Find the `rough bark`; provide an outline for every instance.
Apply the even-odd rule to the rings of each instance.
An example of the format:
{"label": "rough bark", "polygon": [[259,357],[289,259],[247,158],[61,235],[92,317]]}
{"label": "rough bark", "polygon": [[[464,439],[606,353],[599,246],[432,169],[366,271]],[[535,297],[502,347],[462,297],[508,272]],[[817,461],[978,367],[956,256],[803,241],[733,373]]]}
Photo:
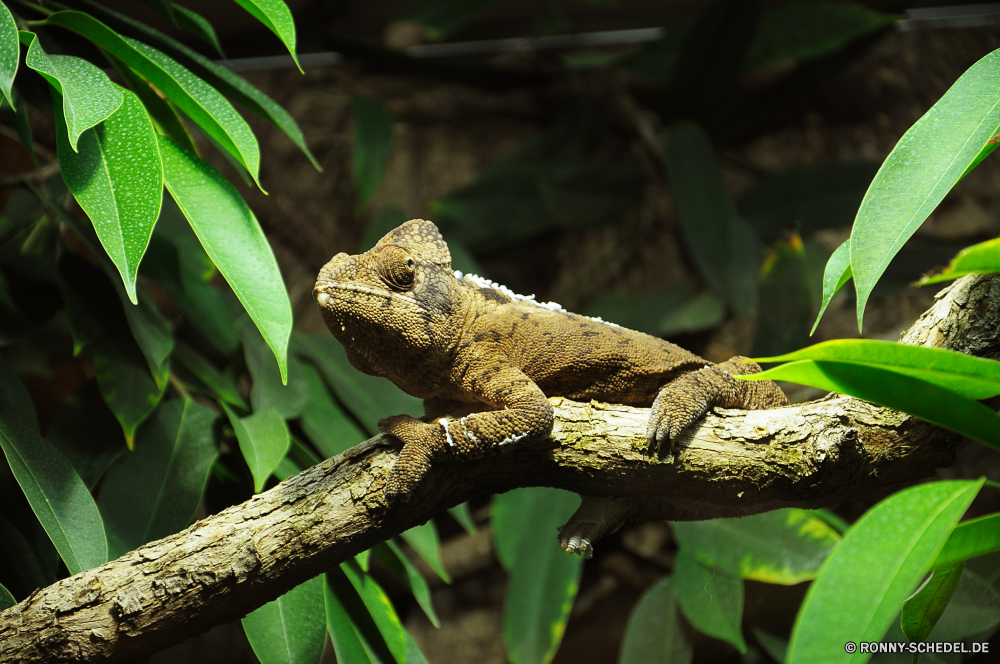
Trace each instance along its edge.
{"label": "rough bark", "polygon": [[[880,496],[932,474],[934,468],[950,464],[963,438],[911,417],[844,396],[832,395],[818,401],[770,411],[720,411],[710,415],[681,439],[671,453],[652,459],[645,449],[646,409],[554,399],[556,422],[551,439],[463,465],[438,464],[410,502],[386,508],[381,492],[398,451],[396,444],[379,436],[286,480],[271,490],[196,523],[183,532],[146,545],[115,560],[44,588],[0,615],[0,652],[5,662],[129,661],[155,652],[220,623],[235,620],[318,573],[475,495],[534,485],[554,486],[594,496],[635,496],[649,499],[649,515],[681,520],[744,515],[788,506],[815,507]],[[939,295],[935,305],[904,336],[904,341],[954,349],[992,358],[1000,357],[1000,277],[973,277],[963,279]]]}

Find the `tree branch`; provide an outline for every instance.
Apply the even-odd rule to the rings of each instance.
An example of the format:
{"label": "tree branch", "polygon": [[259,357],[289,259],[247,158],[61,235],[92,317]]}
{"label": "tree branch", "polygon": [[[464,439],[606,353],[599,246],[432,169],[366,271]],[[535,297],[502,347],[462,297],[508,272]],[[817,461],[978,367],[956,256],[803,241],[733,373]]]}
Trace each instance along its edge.
{"label": "tree branch", "polygon": [[[115,560],[53,584],[0,614],[0,651],[9,662],[120,662],[146,656],[221,623],[235,620],[324,570],[475,495],[534,485],[554,486],[593,496],[639,497],[649,501],[649,515],[679,520],[738,516],[789,506],[816,507],[878,497],[933,473],[934,468],[951,464],[962,437],[911,417],[844,396],[832,395],[818,401],[770,411],[721,411],[711,415],[682,437],[671,453],[652,459],[645,449],[646,409],[554,399],[556,417],[553,438],[483,459],[463,462],[460,474],[453,463],[438,463],[409,503],[386,508],[381,494],[399,446],[380,435],[285,481],[271,490],[200,521],[183,532],[146,545]],[[904,336],[904,341],[949,348],[993,358],[1000,357],[1000,277],[971,276],[942,291],[933,307]]]}

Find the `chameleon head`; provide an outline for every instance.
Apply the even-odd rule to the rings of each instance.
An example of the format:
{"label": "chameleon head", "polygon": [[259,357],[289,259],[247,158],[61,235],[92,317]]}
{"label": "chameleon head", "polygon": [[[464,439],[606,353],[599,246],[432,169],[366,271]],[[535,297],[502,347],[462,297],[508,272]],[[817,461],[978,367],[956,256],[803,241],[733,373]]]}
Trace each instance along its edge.
{"label": "chameleon head", "polygon": [[376,347],[399,346],[416,349],[433,347],[436,330],[451,312],[457,282],[450,266],[450,252],[436,226],[431,221],[411,220],[386,234],[371,250],[359,255],[336,254],[320,271],[313,292],[327,326],[335,337],[347,347],[368,356],[373,355]]}

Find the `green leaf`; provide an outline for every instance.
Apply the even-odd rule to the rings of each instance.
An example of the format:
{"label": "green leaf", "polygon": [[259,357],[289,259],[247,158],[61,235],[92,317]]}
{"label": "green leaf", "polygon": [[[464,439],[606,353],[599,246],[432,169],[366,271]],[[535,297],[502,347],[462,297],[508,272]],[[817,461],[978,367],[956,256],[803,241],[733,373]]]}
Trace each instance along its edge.
{"label": "green leaf", "polygon": [[140,289],[136,292],[138,303],[133,307],[122,296],[122,305],[129,328],[147,361],[152,375],[159,385],[163,385],[169,376],[169,358],[173,348],[174,341],[170,324],[167,320],[151,302],[148,293]]}
{"label": "green leaf", "polygon": [[799,509],[783,509],[747,517],[696,522],[677,522],[673,524],[674,534],[683,552],[691,555],[704,566],[717,569],[731,576],[768,583],[792,585],[814,578],[823,562],[840,540],[838,533],[822,520],[808,511]]}
{"label": "green leaf", "polygon": [[822,303],[809,336],[814,334],[822,317],[833,297],[853,276],[850,261],[850,240],[848,239],[839,246],[829,258],[824,271],[823,282]]}
{"label": "green leaf", "polygon": [[432,39],[439,39],[463,26],[497,4],[498,0],[412,0],[397,11],[395,21],[417,23],[424,26]]}
{"label": "green leaf", "polygon": [[208,255],[221,272],[275,354],[283,381],[287,380],[286,354],[292,323],[291,308],[281,275],[272,251],[255,217],[233,186],[214,169],[193,154],[181,148],[165,137],[160,137],[160,146],[164,164],[164,182],[197,236]]}
{"label": "green leaf", "polygon": [[783,664],[786,660],[788,641],[759,628],[755,627],[752,630],[753,635],[763,650],[776,662]]}
{"label": "green leaf", "polygon": [[400,535],[441,579],[448,583],[452,582],[450,576],[445,569],[441,560],[439,538],[433,520],[403,532]]}
{"label": "green leaf", "polygon": [[254,478],[255,493],[261,492],[266,482],[278,464],[288,451],[291,444],[290,436],[286,422],[278,412],[272,408],[241,418],[223,402],[223,408],[228,416],[237,437],[240,448]]}
{"label": "green leaf", "polygon": [[[325,613],[327,626],[338,663],[349,664],[379,664],[382,660],[373,654],[369,654],[370,650],[348,612],[329,584],[324,584]],[[342,594],[347,591],[344,587],[340,587]],[[346,580],[340,585],[346,585]],[[330,573],[329,577],[335,576]]]}
{"label": "green leaf", "polygon": [[862,324],[864,309],[872,290],[893,257],[961,177],[986,144],[1000,129],[1000,90],[994,84],[1000,74],[1000,49],[986,56],[966,71],[935,105],[907,131],[884,162],[862,202],[851,236],[851,264],[858,296],[857,307],[859,330]]}
{"label": "green leaf", "polygon": [[756,321],[751,355],[755,356],[776,354],[800,348],[808,343],[809,324],[812,317],[812,298],[807,260],[803,245],[799,236],[792,234],[788,242],[781,240],[775,241],[761,268],[759,312]]}
{"label": "green leaf", "polygon": [[[65,128],[57,112],[57,150],[64,180],[91,220],[101,242],[120,274],[129,299],[133,304],[137,302],[135,283],[139,264],[148,244],[162,203],[163,173],[155,133],[143,106],[136,95],[124,90],[119,108],[101,124],[80,135],[79,144],[70,149]],[[54,106],[59,107],[59,92],[53,92]]]}
{"label": "green leaf", "polygon": [[242,620],[243,629],[254,653],[261,664],[318,664],[322,657],[326,636],[324,577],[320,575],[297,586],[283,595],[248,614]]}
{"label": "green leaf", "polygon": [[802,60],[816,57],[842,48],[849,43],[895,22],[899,17],[895,15],[877,12],[853,2],[812,1],[808,2],[793,2],[767,12],[763,15],[753,44],[747,56],[747,67],[753,67],[790,60]]}
{"label": "green leaf", "polygon": [[171,16],[177,25],[183,29],[193,34],[211,46],[222,58],[226,57],[213,26],[205,18],[193,11],[183,6],[171,3]]}
{"label": "green leaf", "polygon": [[473,517],[470,510],[468,501],[448,509],[448,513],[456,520],[469,535],[475,535],[478,531]]}
{"label": "green leaf", "polygon": [[961,523],[953,531],[945,544],[933,566],[939,568],[950,566],[958,562],[1000,550],[1000,514],[992,514]]}
{"label": "green leaf", "polygon": [[65,456],[87,487],[93,490],[111,464],[127,449],[121,427],[103,400],[95,380],[89,380],[65,399],[53,417],[46,436],[49,442]]}
{"label": "green leaf", "polygon": [[217,416],[215,412],[188,399],[172,399],[164,402],[138,432],[135,450],[116,461],[109,471],[101,487],[98,505],[103,516],[108,539],[109,557],[116,558],[146,543],[180,531],[190,525],[207,483],[210,468],[218,453],[213,439],[212,426]]}
{"label": "green leaf", "polygon": [[[577,592],[582,565],[582,557],[566,555],[560,548],[553,533],[566,522],[579,502],[579,497],[568,492],[549,488],[517,489],[494,499],[494,539],[496,543],[509,539],[514,541],[513,559],[507,554],[509,566],[508,590],[504,610],[504,640],[510,660],[515,664],[538,664],[550,662],[559,647]],[[526,508],[516,513],[516,522],[512,511],[520,507]]]}
{"label": "green leaf", "polygon": [[936,624],[950,601],[964,570],[964,561],[951,566],[935,570],[914,593],[903,603],[901,617],[901,629],[911,642],[924,642]]}
{"label": "green leaf", "polygon": [[647,334],[668,336],[711,328],[721,322],[725,314],[725,301],[713,291],[707,290],[697,293],[694,280],[684,280],[656,295],[644,295],[620,292],[611,292],[597,297],[582,311],[586,316],[597,317]]}
{"label": "green leaf", "polygon": [[619,664],[690,664],[693,658],[693,648],[684,631],[671,581],[668,576],[657,583],[644,593],[629,619],[622,645]]}
{"label": "green leaf", "polygon": [[958,278],[974,273],[989,273],[1000,272],[1000,238],[987,241],[977,244],[962,250],[952,261],[948,268],[940,274],[919,280],[921,285],[936,283]]}
{"label": "green leaf", "polygon": [[372,550],[375,555],[386,567],[398,581],[408,588],[416,601],[432,624],[436,627],[440,628],[440,622],[433,607],[430,590],[427,582],[399,545],[389,539],[384,544],[378,545]]}
{"label": "green leaf", "polygon": [[114,328],[93,344],[93,359],[97,383],[105,401],[122,427],[128,448],[132,449],[136,428],[149,416],[160,401],[167,387],[165,380],[158,385],[150,373],[148,364],[141,350],[128,332],[121,328]]}
{"label": "green leaf", "polygon": [[39,163],[34,151],[33,136],[27,113],[27,107],[16,87],[11,87],[12,104],[5,99],[0,99],[0,118],[14,129],[22,143],[27,150],[35,164]]}
{"label": "green leaf", "polygon": [[303,71],[296,55],[296,32],[293,17],[287,5],[281,0],[234,0],[241,6],[275,34],[286,47],[300,71]]}
{"label": "green leaf", "polygon": [[48,17],[45,24],[60,26],[78,33],[121,60],[155,85],[210,136],[247,169],[259,186],[259,147],[250,127],[218,91],[167,55],[141,42],[121,36],[90,15],[75,11],[60,11]]}
{"label": "green leaf", "polygon": [[879,640],[895,617],[902,603],[913,591],[936,558],[948,536],[983,484],[983,480],[933,482],[903,490],[882,501],[861,517],[827,559],[815,581],[811,585],[797,617],[789,645],[787,664],[810,661],[867,661],[869,654],[857,652],[852,655],[845,652],[844,643]]}
{"label": "green leaf", "polygon": [[56,582],[56,577],[52,570],[48,567],[24,534],[0,514],[0,544],[17,573],[24,587],[31,590],[44,588]]}
{"label": "green leaf", "polygon": [[755,375],[753,379],[785,380],[856,397],[889,408],[907,413],[962,434],[996,448],[1000,448],[1000,415],[974,400],[925,380],[901,373],[897,370],[849,362],[810,360],[797,360]]}
{"label": "green leaf", "polygon": [[19,43],[17,26],[9,10],[4,4],[0,2],[0,92],[11,108],[16,108],[15,98],[12,93],[12,88],[19,62]]}
{"label": "green leaf", "polygon": [[69,146],[77,152],[78,140],[83,132],[106,119],[121,106],[123,99],[122,89],[111,82],[107,75],[94,65],[76,56],[49,55],[43,50],[34,33],[21,31],[19,35],[21,41],[28,46],[25,62],[28,67],[37,71],[56,89],[62,99],[55,102],[54,114],[60,126],[64,123],[68,131]]}
{"label": "green leaf", "polygon": [[3,356],[0,354],[0,415],[16,421],[20,424],[36,432],[39,428],[36,412],[30,396],[22,381]]}
{"label": "green leaf", "polygon": [[729,643],[743,655],[747,650],[741,629],[744,600],[743,580],[702,566],[693,557],[682,550],[677,557],[673,574],[673,592],[682,611],[693,627],[703,633]]}
{"label": "green leaf", "polygon": [[839,339],[820,343],[785,355],[758,358],[759,362],[788,362],[802,360],[826,360],[872,366],[894,371],[926,381],[973,399],[986,399],[1000,394],[1000,362],[945,349],[917,346],[879,340]]}
{"label": "green leaf", "polygon": [[157,132],[169,136],[177,143],[192,151],[196,151],[196,147],[190,134],[173,103],[157,94],[149,82],[121,60],[104,51],[105,56],[128,86],[139,98],[146,110]]}
{"label": "green leaf", "polygon": [[354,95],[353,102],[352,159],[354,176],[358,193],[357,211],[365,209],[371,198],[377,190],[392,150],[392,118],[383,103],[377,99],[363,95]]}
{"label": "green leaf", "polygon": [[175,341],[173,356],[179,363],[213,391],[218,398],[229,404],[245,410],[251,409],[240,394],[233,377],[220,371],[205,358],[191,347],[179,341]]}
{"label": "green leaf", "polygon": [[716,292],[725,297],[735,307],[741,306],[733,297],[733,284],[730,278],[732,227],[737,217],[737,213],[726,188],[710,142],[700,127],[692,123],[680,123],[671,129],[665,140],[664,161],[682,235],[693,260],[701,275]]}
{"label": "green leaf", "polygon": [[349,561],[339,566],[356,591],[376,626],[390,652],[397,662],[405,662],[407,648],[404,628],[389,599],[382,588],[371,577],[360,570],[355,562]]}
{"label": "green leaf", "polygon": [[251,396],[252,411],[257,412],[273,407],[284,419],[292,419],[298,416],[304,406],[307,396],[307,387],[300,372],[301,363],[294,357],[288,359],[286,384],[282,384],[282,378],[277,365],[269,363],[272,355],[257,329],[243,315],[241,328],[245,361],[252,379]]}
{"label": "green leaf", "polygon": [[4,586],[0,585],[0,611],[2,611],[13,606],[17,603],[13,596]]}
{"label": "green leaf", "polygon": [[225,95],[279,128],[306,154],[317,170],[323,171],[306,144],[300,129],[292,117],[276,102],[229,69],[212,61],[176,40],[135,20],[87,0],[82,1],[90,13],[100,17],[120,30],[138,36],[144,42],[157,45],[162,49],[170,53],[202,79]]}
{"label": "green leaf", "polygon": [[371,549],[366,549],[368,550],[363,551],[356,555],[354,559],[358,564],[361,570],[367,573],[369,570],[369,566],[371,554]]}
{"label": "green leaf", "polygon": [[365,433],[333,398],[319,372],[313,365],[302,362],[296,367],[306,388],[306,400],[301,410],[300,421],[303,430],[321,454],[326,458],[333,457],[368,437]]}
{"label": "green leaf", "polygon": [[798,167],[765,177],[751,185],[741,194],[737,202],[738,209],[766,243],[780,237],[786,230],[794,228],[803,236],[822,229],[851,225],[865,194],[879,167],[878,162],[858,161],[854,162],[827,162],[805,167]]}
{"label": "green leaf", "polygon": [[365,428],[372,435],[378,434],[377,421],[383,417],[399,414],[421,416],[423,412],[421,401],[404,393],[389,381],[360,373],[350,365],[343,347],[335,338],[327,334],[297,334],[295,338],[296,353],[310,360],[319,371],[338,399]]}
{"label": "green leaf", "polygon": [[48,441],[16,420],[0,415],[0,443],[14,476],[33,510],[72,575],[104,563],[107,559],[108,548],[101,516],[88,490],[69,462]]}
{"label": "green leaf", "polygon": [[944,641],[953,642],[985,633],[991,634],[1000,622],[1000,593],[989,583],[976,574],[966,569],[959,579],[951,599],[937,623],[926,638],[927,641]]}

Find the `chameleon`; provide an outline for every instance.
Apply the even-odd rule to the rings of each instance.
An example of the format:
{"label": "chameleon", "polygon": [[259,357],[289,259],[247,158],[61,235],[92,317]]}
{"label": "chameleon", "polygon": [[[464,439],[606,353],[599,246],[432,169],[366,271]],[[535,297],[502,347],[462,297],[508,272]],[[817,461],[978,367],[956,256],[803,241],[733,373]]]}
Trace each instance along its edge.
{"label": "chameleon", "polygon": [[[564,310],[560,305],[517,294],[490,280],[452,270],[450,250],[434,222],[414,218],[385,234],[372,249],[357,255],[338,253],[320,270],[313,293],[327,328],[343,345],[352,366],[366,374],[385,377],[407,393],[424,401],[425,420],[402,414],[380,419],[378,429],[404,443],[385,484],[385,502],[408,501],[434,463],[446,459],[473,459],[552,433],[554,415],[548,396],[601,401],[651,408],[646,435],[651,448],[669,444],[713,407],[763,409],[788,405],[784,394],[772,381],[740,381],[732,376],[761,372],[759,365],[739,356],[716,365],[666,340]],[[628,520],[630,509],[624,502],[606,509],[608,500],[586,501],[559,537],[564,549],[590,556],[593,542]],[[447,417],[469,403],[483,403],[491,408],[461,417]]]}

